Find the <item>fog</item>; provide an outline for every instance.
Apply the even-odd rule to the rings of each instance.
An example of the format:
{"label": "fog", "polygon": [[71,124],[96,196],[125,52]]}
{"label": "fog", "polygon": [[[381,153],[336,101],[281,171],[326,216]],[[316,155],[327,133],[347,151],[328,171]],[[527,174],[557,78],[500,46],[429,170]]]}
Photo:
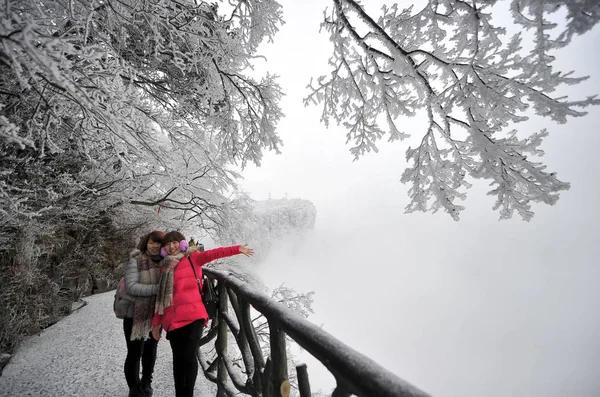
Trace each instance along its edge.
{"label": "fog", "polygon": [[[280,242],[257,270],[271,287],[284,283],[302,292],[315,290],[314,315],[309,318],[342,341],[434,396],[547,396],[600,396],[600,260],[600,209],[600,165],[598,161],[600,108],[592,108],[589,115],[560,125],[536,117],[518,127],[528,134],[547,127],[551,133],[541,148],[546,152],[543,160],[561,179],[572,183],[555,206],[534,205],[535,217],[530,223],[517,218],[498,222],[498,213],[492,210],[494,198],[486,195],[488,184],[479,182],[470,190],[460,222],[455,222],[446,214],[403,214],[408,201],[407,188],[398,181],[406,165],[404,154],[410,142],[380,143],[380,151],[354,162],[345,143],[345,130],[333,125],[328,130],[319,121],[321,109],[314,106],[304,108],[301,101],[310,78],[325,73],[329,47],[326,36],[317,34],[324,2],[283,2],[286,22],[274,46],[267,48],[267,68],[282,75],[280,82],[287,95],[281,103],[286,116],[278,127],[285,144],[281,155],[267,154],[261,167],[245,169],[243,186],[255,199],[290,197],[310,200],[318,207],[315,229],[299,239]],[[598,26],[559,55],[556,67],[593,77],[570,92],[580,97],[600,92],[600,30]],[[333,380],[313,360],[300,356],[308,362],[313,389],[333,387]],[[414,137],[419,138],[418,119],[410,126]]]}

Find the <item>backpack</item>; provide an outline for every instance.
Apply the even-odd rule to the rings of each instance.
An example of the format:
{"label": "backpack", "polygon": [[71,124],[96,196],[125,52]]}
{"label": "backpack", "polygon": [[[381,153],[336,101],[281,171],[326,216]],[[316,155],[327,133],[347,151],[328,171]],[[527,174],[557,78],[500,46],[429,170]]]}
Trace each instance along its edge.
{"label": "backpack", "polygon": [[121,278],[115,292],[113,307],[114,312],[117,318],[122,319],[126,318],[130,307],[134,302],[132,298],[128,295],[126,293],[125,283],[124,278]]}

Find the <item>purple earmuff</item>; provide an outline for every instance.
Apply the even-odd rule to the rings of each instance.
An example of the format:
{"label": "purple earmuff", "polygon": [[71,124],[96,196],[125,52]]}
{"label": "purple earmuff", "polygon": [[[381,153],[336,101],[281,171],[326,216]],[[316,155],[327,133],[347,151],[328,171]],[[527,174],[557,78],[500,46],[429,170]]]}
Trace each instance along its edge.
{"label": "purple earmuff", "polygon": [[[188,248],[189,246],[186,240],[181,240],[179,243],[179,248],[181,252],[185,252]],[[162,254],[160,255],[164,257],[168,256],[168,254],[165,247],[162,247],[160,253]]]}
{"label": "purple earmuff", "polygon": [[187,241],[185,240],[181,240],[179,244],[180,251],[185,252],[188,248],[189,246]]}

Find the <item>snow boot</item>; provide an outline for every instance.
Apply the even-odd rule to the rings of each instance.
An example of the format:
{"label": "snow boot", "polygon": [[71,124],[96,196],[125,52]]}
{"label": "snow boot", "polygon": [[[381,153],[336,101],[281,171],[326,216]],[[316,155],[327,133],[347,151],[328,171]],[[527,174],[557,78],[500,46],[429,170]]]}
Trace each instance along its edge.
{"label": "snow boot", "polygon": [[142,397],[142,396],[140,392],[139,387],[135,387],[137,388],[130,388],[129,390],[128,397]]}
{"label": "snow boot", "polygon": [[153,390],[151,386],[151,381],[142,380],[139,386],[140,393],[140,397],[151,397],[153,393]]}

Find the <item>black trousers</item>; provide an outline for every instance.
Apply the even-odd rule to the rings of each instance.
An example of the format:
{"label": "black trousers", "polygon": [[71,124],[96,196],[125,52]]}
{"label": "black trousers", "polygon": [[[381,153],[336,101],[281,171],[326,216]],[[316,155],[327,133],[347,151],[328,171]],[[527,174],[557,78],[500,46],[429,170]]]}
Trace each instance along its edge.
{"label": "black trousers", "polygon": [[166,333],[166,337],[169,341],[173,352],[173,369],[176,397],[193,397],[194,389],[198,371],[198,363],[196,355],[201,337],[204,324],[204,320],[197,320],[185,326]]}
{"label": "black trousers", "polygon": [[140,371],[140,360],[142,364],[142,382],[149,384],[152,380],[152,376],[155,364],[157,352],[157,341],[152,338],[145,340],[137,339],[133,341],[130,340],[133,324],[133,319],[123,319],[123,327],[127,345],[127,355],[124,366],[125,378],[130,389],[136,389],[140,381],[139,375]]}

